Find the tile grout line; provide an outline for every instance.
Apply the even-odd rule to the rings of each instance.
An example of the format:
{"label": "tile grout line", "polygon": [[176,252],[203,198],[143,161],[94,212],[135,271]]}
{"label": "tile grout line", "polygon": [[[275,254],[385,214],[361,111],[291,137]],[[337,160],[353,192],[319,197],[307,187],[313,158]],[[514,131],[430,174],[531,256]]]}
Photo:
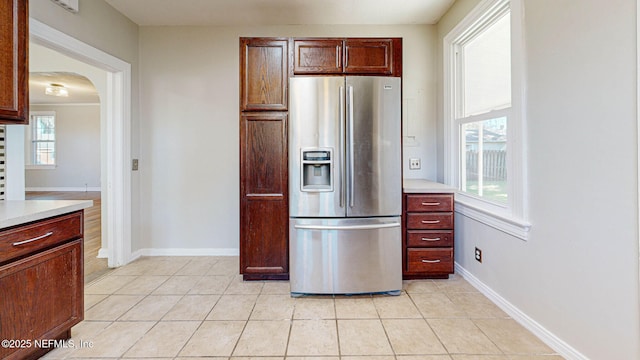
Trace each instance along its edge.
{"label": "tile grout line", "polygon": [[336,338],[338,350],[338,359],[341,359],[342,355],[342,352],[340,340],[340,333],[338,325],[338,320],[337,307],[335,295],[332,296],[332,297],[335,321],[336,337]]}
{"label": "tile grout line", "polygon": [[[258,298],[260,294],[258,294],[248,315],[246,320],[244,320],[244,324],[241,332],[237,339],[231,352],[227,358],[231,359],[236,350],[241,338],[245,331],[249,321],[257,303]],[[261,290],[262,292],[262,287]],[[226,288],[225,291],[226,293]]]}
{"label": "tile grout line", "polygon": [[443,342],[441,338],[433,328],[426,317],[425,316],[415,302],[413,298],[410,293],[407,292],[407,294],[414,305],[431,331],[432,331],[434,335],[438,340],[440,344],[447,353],[447,354],[451,359],[451,353],[444,343]]}

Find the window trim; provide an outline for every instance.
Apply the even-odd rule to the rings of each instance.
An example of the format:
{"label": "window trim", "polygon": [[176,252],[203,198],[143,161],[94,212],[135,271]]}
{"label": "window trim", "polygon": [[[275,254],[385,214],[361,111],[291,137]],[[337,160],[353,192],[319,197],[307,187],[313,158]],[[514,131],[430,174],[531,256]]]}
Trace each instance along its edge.
{"label": "window trim", "polygon": [[[26,160],[25,169],[30,170],[51,170],[56,169],[57,165],[57,161],[53,164],[34,164],[33,153],[34,129],[31,122],[34,116],[54,116],[54,130],[57,135],[57,118],[55,111],[30,111],[29,116],[29,123],[26,128],[25,137],[26,135],[25,148],[26,155],[25,158]],[[56,154],[56,160],[57,158],[57,140],[58,142],[57,136],[53,142],[54,150]]]}
{"label": "window trim", "polygon": [[495,21],[497,15],[507,8],[510,12],[511,22],[511,94],[511,109],[507,127],[507,140],[508,204],[503,206],[474,197],[460,191],[456,191],[456,212],[523,240],[527,239],[532,224],[528,221],[527,195],[526,113],[526,86],[523,24],[524,16],[521,0],[483,0],[443,38],[444,101],[443,105],[444,125],[444,182],[459,190],[459,158],[460,132],[456,120],[456,103],[457,99],[456,88],[460,83],[456,76],[456,47],[485,26],[487,22]]}

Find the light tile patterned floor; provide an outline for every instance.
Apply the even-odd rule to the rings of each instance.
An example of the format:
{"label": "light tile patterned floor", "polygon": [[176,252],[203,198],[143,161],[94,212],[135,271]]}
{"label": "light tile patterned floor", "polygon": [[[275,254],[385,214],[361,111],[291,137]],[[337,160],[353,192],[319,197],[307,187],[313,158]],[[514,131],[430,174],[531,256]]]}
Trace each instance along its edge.
{"label": "light tile patterned floor", "polygon": [[116,270],[89,284],[85,290],[85,320],[71,329],[75,347],[59,348],[46,355],[45,359],[97,359],[106,358],[268,360],[552,360],[563,358],[509,317],[462,278],[454,274],[449,280],[427,280],[405,281],[401,296],[323,296],[290,298],[288,282],[244,282],[238,274],[238,257],[155,257],[143,258]]}

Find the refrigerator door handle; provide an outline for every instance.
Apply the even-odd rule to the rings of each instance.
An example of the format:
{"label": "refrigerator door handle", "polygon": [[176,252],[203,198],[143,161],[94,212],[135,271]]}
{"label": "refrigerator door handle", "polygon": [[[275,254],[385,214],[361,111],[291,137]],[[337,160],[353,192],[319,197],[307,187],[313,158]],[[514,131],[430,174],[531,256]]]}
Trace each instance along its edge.
{"label": "refrigerator door handle", "polygon": [[339,134],[339,155],[341,163],[341,168],[340,175],[341,177],[339,187],[340,185],[340,208],[346,207],[346,174],[344,165],[345,161],[345,98],[344,87],[340,85],[339,90],[339,111],[340,115]]}
{"label": "refrigerator door handle", "polygon": [[335,225],[294,225],[294,229],[309,230],[353,230],[374,229],[391,228],[396,227],[400,227],[401,225],[398,221],[393,223],[376,224],[364,225],[347,225],[343,226]]}
{"label": "refrigerator door handle", "polygon": [[355,188],[354,159],[354,117],[353,94],[353,86],[348,86],[347,91],[347,112],[348,134],[348,162],[349,170],[348,174],[349,180],[348,194],[349,200],[349,206],[354,208],[355,204],[355,196],[354,192]]}

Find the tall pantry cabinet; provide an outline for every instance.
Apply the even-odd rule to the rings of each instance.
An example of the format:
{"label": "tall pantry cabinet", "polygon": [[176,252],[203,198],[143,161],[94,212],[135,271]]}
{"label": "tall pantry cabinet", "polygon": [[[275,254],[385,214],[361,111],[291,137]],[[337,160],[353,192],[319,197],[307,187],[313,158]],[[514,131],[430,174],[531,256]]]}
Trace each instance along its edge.
{"label": "tall pantry cabinet", "polygon": [[0,2],[0,55],[0,101],[0,124],[28,124],[28,118],[28,0],[7,0]]}
{"label": "tall pantry cabinet", "polygon": [[278,38],[240,38],[240,45],[240,245],[240,272],[245,280],[275,279],[284,280],[288,279],[288,186],[287,130],[288,39]]}

